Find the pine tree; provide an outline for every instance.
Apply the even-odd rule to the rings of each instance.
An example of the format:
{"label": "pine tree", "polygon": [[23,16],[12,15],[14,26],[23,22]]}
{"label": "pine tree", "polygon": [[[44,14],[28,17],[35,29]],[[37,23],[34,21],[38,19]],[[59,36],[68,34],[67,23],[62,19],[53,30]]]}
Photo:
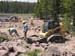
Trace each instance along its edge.
{"label": "pine tree", "polygon": [[36,16],[43,17],[41,18],[47,19],[48,17],[48,16],[52,15],[54,18],[55,19],[57,20],[57,17],[60,13],[61,9],[60,5],[61,7],[61,0],[38,0],[38,1],[35,8],[35,12]]}

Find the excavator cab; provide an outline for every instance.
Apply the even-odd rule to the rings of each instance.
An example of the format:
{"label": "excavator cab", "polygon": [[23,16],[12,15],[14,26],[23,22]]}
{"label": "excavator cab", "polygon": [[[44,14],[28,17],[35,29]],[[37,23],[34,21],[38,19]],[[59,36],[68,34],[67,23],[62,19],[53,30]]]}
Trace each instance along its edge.
{"label": "excavator cab", "polygon": [[49,20],[44,21],[43,30],[42,28],[42,33],[45,33],[45,37],[48,37],[46,35],[54,34],[51,32],[56,32],[57,30],[57,33],[60,28],[58,27],[60,27],[59,22],[58,22],[53,19],[51,19]]}
{"label": "excavator cab", "polygon": [[46,21],[45,20],[43,27],[43,32],[47,32],[48,30],[55,29],[55,28],[61,26],[58,24],[60,23],[54,20],[55,19],[51,19]]}

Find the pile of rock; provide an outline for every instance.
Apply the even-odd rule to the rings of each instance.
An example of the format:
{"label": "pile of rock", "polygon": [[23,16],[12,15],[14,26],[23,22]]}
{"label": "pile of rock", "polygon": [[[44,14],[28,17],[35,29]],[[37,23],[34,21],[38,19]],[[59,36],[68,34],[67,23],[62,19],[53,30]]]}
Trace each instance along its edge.
{"label": "pile of rock", "polygon": [[69,41],[67,42],[62,44],[58,43],[60,44],[50,44],[47,49],[46,52],[43,53],[39,56],[75,56],[75,41]]}
{"label": "pile of rock", "polygon": [[[4,42],[0,43],[0,56],[15,56],[18,55],[18,53],[25,53],[26,52],[26,44],[22,43],[22,41],[21,40],[17,40],[17,41],[8,41],[8,42],[7,41],[4,41]],[[24,44],[24,45],[23,44]],[[22,46],[23,45],[23,46]]]}

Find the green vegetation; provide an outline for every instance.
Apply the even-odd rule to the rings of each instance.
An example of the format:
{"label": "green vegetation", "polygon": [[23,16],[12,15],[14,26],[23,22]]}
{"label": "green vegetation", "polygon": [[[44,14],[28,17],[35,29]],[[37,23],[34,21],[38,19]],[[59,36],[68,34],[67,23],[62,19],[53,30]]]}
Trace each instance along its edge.
{"label": "green vegetation", "polygon": [[[63,12],[60,10],[64,10],[61,8],[64,6],[61,6],[61,2],[63,1],[59,0],[38,0],[38,2],[35,7],[35,15],[40,17],[43,18],[47,19],[47,17],[51,15],[56,19],[57,19],[57,15],[61,14]],[[37,7],[38,7],[38,8],[37,9]]]}
{"label": "green vegetation", "polygon": [[9,40],[7,35],[5,35],[1,34],[0,37],[0,42],[4,42],[2,41],[7,40],[8,41]]}
{"label": "green vegetation", "polygon": [[26,52],[27,56],[36,56],[43,51],[39,50],[33,50],[35,51],[30,51]]}
{"label": "green vegetation", "polygon": [[73,0],[38,0],[38,1],[35,7],[35,12],[36,16],[40,16],[45,18],[49,15],[52,15],[55,19],[58,15],[62,15],[67,14],[67,16],[71,16],[72,11],[72,7],[75,5],[72,6],[73,2],[74,4]]}
{"label": "green vegetation", "polygon": [[22,2],[15,2],[17,1],[13,2],[8,2],[0,1],[0,12],[3,13],[33,13],[34,11],[34,9],[35,3],[30,3],[26,2],[28,3]]}

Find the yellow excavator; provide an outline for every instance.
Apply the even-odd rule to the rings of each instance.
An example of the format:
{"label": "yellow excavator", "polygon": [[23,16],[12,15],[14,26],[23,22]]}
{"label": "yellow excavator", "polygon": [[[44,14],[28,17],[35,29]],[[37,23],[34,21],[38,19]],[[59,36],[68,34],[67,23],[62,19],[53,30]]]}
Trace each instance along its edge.
{"label": "yellow excavator", "polygon": [[[49,40],[54,37],[57,37],[53,39],[58,39],[55,41],[59,41],[57,40],[61,38],[60,37],[63,37],[61,39],[63,39],[65,36],[65,32],[66,32],[64,24],[60,22],[58,22],[52,19],[45,21],[43,26],[43,30],[39,32],[39,34],[42,38],[43,37],[47,38],[47,41],[51,41]],[[62,40],[60,40],[60,41],[61,41]]]}

